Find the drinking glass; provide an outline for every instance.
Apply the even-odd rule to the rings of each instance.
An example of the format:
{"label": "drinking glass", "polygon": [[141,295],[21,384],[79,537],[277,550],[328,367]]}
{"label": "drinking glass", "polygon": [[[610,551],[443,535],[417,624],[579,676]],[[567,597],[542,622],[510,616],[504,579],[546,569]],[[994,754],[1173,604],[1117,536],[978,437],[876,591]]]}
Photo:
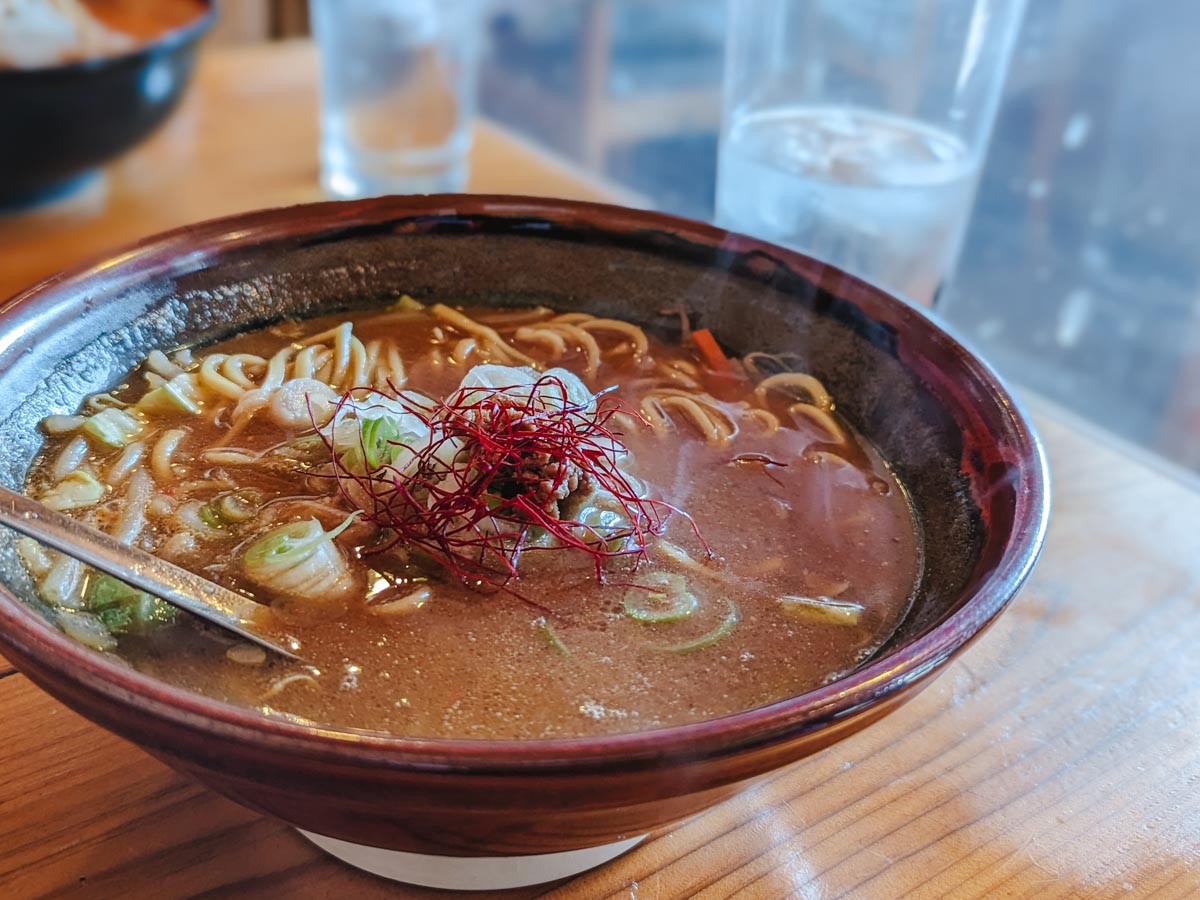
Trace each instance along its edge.
{"label": "drinking glass", "polygon": [[921,304],[930,305],[957,261],[1025,0],[731,0],[717,186],[717,222],[724,227],[790,246],[861,276]]}
{"label": "drinking glass", "polygon": [[465,186],[471,122],[476,105],[479,34],[476,4],[471,0],[310,0],[311,19],[320,57],[321,80],[321,182],[325,192],[341,199],[395,193],[457,192]]}

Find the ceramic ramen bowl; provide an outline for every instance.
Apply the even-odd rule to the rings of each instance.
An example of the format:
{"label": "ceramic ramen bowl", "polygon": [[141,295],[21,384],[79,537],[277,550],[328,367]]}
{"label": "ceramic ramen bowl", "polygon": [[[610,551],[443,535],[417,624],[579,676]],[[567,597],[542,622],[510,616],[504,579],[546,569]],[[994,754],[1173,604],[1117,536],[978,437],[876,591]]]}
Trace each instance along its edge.
{"label": "ceramic ramen bowl", "polygon": [[322,204],[251,213],[176,230],[47,280],[0,307],[0,481],[19,487],[42,440],[37,424],[44,415],[75,410],[82,397],[118,380],[151,349],[211,341],[280,319],[384,304],[401,292],[470,305],[540,304],[647,322],[668,302],[680,301],[733,352],[797,353],[838,399],[841,414],[879,449],[910,493],[925,546],[924,573],[911,611],[884,648],[853,673],[798,697],[696,724],[593,738],[511,741],[424,739],[297,724],[170,687],[72,641],[51,624],[5,533],[0,538],[0,650],[43,689],[79,712],[230,798],[299,827],[325,847],[377,872],[440,886],[508,886],[559,877],[604,861],[642,837],[721,802],[772,770],[815,753],[897,710],[999,616],[1029,573],[1041,546],[1048,516],[1047,475],[1042,449],[1022,412],[989,368],[921,311],[830,266],[759,241],[666,215],[564,201],[482,196],[433,196]]}

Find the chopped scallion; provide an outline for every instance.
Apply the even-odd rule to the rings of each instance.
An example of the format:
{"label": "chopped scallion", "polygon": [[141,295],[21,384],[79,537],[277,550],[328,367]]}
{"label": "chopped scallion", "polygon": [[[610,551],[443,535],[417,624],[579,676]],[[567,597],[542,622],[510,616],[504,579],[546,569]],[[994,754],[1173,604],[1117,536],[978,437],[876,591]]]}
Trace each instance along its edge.
{"label": "chopped scallion", "polygon": [[570,656],[571,652],[567,646],[561,641],[552,625],[543,615],[533,621],[534,627],[538,629],[549,646],[564,656]]}
{"label": "chopped scallion", "polygon": [[140,410],[154,414],[177,414],[182,411],[196,416],[202,409],[202,397],[198,376],[193,373],[183,373],[174,377],[144,395],[137,405]]}
{"label": "chopped scallion", "polygon": [[101,651],[110,651],[116,648],[117,644],[116,640],[98,617],[90,613],[61,609],[56,612],[56,619],[63,632],[72,638],[88,646]]}
{"label": "chopped scallion", "polygon": [[622,605],[626,614],[637,621],[648,624],[658,624],[675,622],[690,616],[700,605],[695,595],[688,590],[684,577],[673,573],[653,572],[641,577],[638,583],[626,592]]}
{"label": "chopped scallion", "polygon": [[326,533],[318,521],[314,519],[290,523],[272,530],[253,544],[245,553],[245,560],[248,565],[255,566],[263,564],[293,566],[304,562],[313,551],[327,541],[331,541],[343,532],[355,519],[357,515],[351,515],[341,525]]}
{"label": "chopped scallion", "polygon": [[104,446],[115,449],[123,447],[130,443],[142,428],[142,423],[132,414],[124,410],[112,407],[101,410],[87,419],[82,426],[82,432]]}
{"label": "chopped scallion", "polygon": [[179,612],[171,605],[145,592],[132,587],[111,576],[101,573],[93,573],[89,578],[85,599],[88,610],[97,617],[112,634],[131,633],[143,633],[150,628],[176,623]]}
{"label": "chopped scallion", "polygon": [[791,616],[807,619],[811,621],[840,625],[857,625],[865,608],[856,602],[833,599],[828,597],[807,597],[786,595],[779,598],[779,602],[784,612]]}
{"label": "chopped scallion", "polygon": [[100,501],[105,492],[105,486],[84,469],[78,469],[63,478],[41,498],[42,503],[54,510],[64,511],[88,507]]}
{"label": "chopped scallion", "polygon": [[209,527],[217,530],[224,529],[225,523],[216,509],[210,503],[200,507],[198,513],[200,519]]}
{"label": "chopped scallion", "polygon": [[211,505],[223,523],[237,524],[254,518],[257,513],[259,495],[255,491],[243,490],[223,495]]}
{"label": "chopped scallion", "polygon": [[736,627],[740,618],[736,605],[731,601],[727,601],[727,613],[720,625],[708,633],[693,640],[664,647],[667,652],[682,653],[703,649],[714,645],[729,635]]}
{"label": "chopped scallion", "polygon": [[416,300],[407,294],[403,294],[391,307],[393,311],[419,312],[425,310],[425,305],[419,301]]}

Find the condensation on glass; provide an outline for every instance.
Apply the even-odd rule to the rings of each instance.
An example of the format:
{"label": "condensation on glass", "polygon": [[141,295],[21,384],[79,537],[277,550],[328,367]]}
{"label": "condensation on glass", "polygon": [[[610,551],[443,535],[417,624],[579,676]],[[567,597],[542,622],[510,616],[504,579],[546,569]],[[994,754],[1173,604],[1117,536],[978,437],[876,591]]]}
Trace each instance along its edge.
{"label": "condensation on glass", "polygon": [[337,198],[348,198],[397,193],[430,193],[462,190],[466,183],[471,121],[475,113],[478,45],[478,6],[473,0],[312,0],[311,9],[321,68],[321,180],[324,191]]}
{"label": "condensation on glass", "polygon": [[717,221],[724,226],[791,246],[847,269],[924,304],[930,304],[957,260],[1024,0],[931,0],[905,4],[886,0],[731,0],[717,194]]}

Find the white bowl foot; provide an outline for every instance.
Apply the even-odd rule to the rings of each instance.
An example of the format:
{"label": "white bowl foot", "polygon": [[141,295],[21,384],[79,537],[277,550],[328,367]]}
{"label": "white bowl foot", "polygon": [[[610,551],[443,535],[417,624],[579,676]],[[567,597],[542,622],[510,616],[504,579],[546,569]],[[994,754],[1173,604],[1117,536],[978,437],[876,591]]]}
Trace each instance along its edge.
{"label": "white bowl foot", "polygon": [[301,834],[326,852],[348,864],[382,877],[407,883],[449,890],[497,890],[534,885],[575,875],[605,863],[638,845],[645,839],[644,835],[604,845],[576,850],[546,854],[506,857],[459,857],[422,854],[371,847],[300,830]]}

